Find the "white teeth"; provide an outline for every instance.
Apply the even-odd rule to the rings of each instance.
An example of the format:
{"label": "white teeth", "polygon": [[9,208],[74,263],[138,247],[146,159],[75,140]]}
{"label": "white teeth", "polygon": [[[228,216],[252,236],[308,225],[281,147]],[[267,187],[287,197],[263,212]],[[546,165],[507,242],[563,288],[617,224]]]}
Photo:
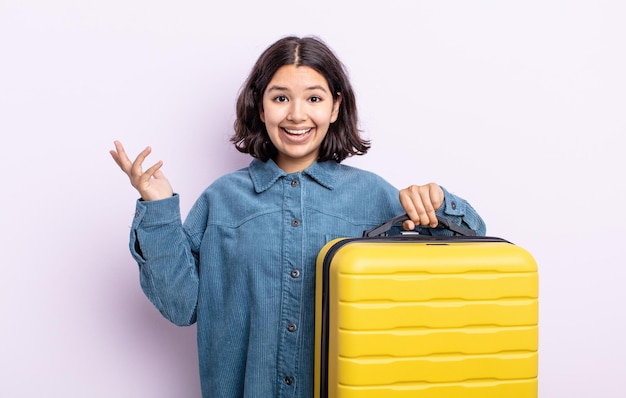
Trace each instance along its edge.
{"label": "white teeth", "polygon": [[308,128],[310,129],[300,130],[295,130],[283,129],[288,133],[294,135],[302,135],[307,133],[312,129]]}

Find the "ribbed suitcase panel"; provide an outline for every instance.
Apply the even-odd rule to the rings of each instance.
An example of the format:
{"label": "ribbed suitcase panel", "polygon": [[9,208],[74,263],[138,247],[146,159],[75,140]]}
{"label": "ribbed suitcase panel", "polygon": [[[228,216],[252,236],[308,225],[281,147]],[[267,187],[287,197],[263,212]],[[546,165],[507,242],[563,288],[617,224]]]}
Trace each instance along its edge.
{"label": "ribbed suitcase panel", "polygon": [[328,396],[336,398],[447,398],[529,398],[537,396],[538,306],[538,281],[536,263],[527,251],[507,242],[449,242],[425,243],[389,242],[381,241],[352,242],[343,246],[333,255],[328,274]]}
{"label": "ribbed suitcase panel", "polygon": [[343,358],[357,358],[361,357],[380,358],[390,357],[394,358],[422,356],[441,354],[492,354],[510,351],[526,350],[537,351],[538,345],[538,331],[536,326],[506,327],[476,327],[441,329],[401,330],[377,331],[350,331],[342,330],[337,333],[339,354]]}
{"label": "ribbed suitcase panel", "polygon": [[340,315],[337,320],[338,329],[355,330],[367,330],[417,328],[431,327],[436,328],[447,328],[471,326],[516,326],[537,324],[538,305],[536,299],[520,300],[506,300],[494,301],[473,301],[406,303],[382,304],[371,304],[339,303],[336,308]]}
{"label": "ribbed suitcase panel", "polygon": [[537,357],[537,352],[521,352],[483,355],[447,355],[423,357],[385,358],[366,359],[368,358],[353,359],[339,358],[337,366],[339,384],[361,386],[391,385],[409,383],[433,383],[470,382],[474,380],[510,380],[527,379],[535,377],[537,373],[536,361]]}
{"label": "ribbed suitcase panel", "polygon": [[444,383],[434,384],[430,383],[388,386],[378,386],[360,387],[339,385],[334,395],[330,393],[329,397],[354,398],[522,398],[537,397],[537,378],[532,379],[508,381],[496,381],[488,382],[484,381],[468,383]]}

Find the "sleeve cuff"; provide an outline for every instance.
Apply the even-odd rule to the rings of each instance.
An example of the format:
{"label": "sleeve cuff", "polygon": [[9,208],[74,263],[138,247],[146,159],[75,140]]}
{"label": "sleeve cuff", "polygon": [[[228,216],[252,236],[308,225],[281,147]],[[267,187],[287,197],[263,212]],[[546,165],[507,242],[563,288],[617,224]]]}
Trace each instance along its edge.
{"label": "sleeve cuff", "polygon": [[180,219],[180,203],[178,194],[175,193],[172,197],[164,199],[152,201],[145,201],[141,199],[137,199],[133,223],[133,229],[137,227],[140,223],[145,225],[162,224],[166,224]]}
{"label": "sleeve cuff", "polygon": [[459,217],[463,217],[465,214],[465,201],[453,194],[448,191],[443,187],[441,187],[444,193],[444,203],[436,212],[437,215],[445,215]]}

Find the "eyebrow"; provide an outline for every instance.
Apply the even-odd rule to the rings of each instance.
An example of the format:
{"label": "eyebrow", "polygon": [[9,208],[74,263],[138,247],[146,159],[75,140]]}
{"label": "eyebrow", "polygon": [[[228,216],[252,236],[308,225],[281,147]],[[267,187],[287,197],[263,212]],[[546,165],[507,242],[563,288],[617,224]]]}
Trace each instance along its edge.
{"label": "eyebrow", "polygon": [[[277,85],[274,85],[267,88],[266,91],[270,92],[271,91],[288,91],[290,90],[286,87]],[[324,92],[328,92],[328,90],[321,85],[313,85],[315,86],[310,86],[305,89],[306,91],[319,90],[323,91]]]}

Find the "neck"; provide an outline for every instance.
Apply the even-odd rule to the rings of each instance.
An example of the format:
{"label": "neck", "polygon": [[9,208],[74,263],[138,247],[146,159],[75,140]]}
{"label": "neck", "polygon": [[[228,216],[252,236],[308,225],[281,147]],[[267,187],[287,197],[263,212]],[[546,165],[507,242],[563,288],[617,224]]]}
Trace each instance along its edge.
{"label": "neck", "polygon": [[289,174],[303,171],[314,163],[316,159],[284,159],[279,156],[275,160],[276,164],[285,172]]}

